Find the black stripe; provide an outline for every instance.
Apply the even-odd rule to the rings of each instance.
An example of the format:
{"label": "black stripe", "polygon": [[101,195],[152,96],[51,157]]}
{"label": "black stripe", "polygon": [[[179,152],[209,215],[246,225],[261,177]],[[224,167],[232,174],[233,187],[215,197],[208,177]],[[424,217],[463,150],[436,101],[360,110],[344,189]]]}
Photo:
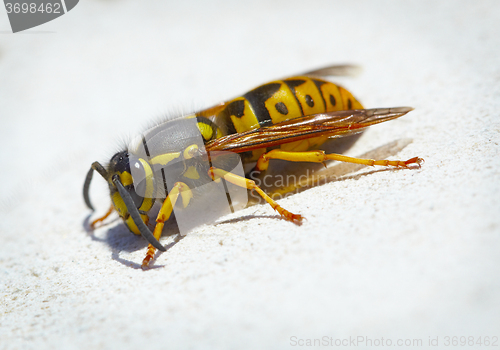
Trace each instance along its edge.
{"label": "black stripe", "polygon": [[148,148],[146,140],[144,134],[142,138],[143,145],[145,149],[146,154],[148,158],[148,162],[149,160],[150,154]]}
{"label": "black stripe", "polygon": [[244,116],[245,102],[244,100],[237,100],[228,104],[224,109],[219,115],[223,115],[222,120],[224,120],[227,128],[227,134],[232,134],[236,133],[236,130],[230,116],[233,115],[238,118],[242,118]]}
{"label": "black stripe", "polygon": [[272,124],[272,120],[270,114],[265,105],[265,102],[277,92],[281,89],[281,84],[277,83],[270,83],[261,86],[247,93],[243,96],[250,104],[261,127]]}
{"label": "black stripe", "polygon": [[324,103],[324,110],[326,113],[327,109],[327,104],[325,99],[321,90],[321,86],[327,83],[324,81],[317,80],[315,79],[311,79],[314,83],[317,88],[320,95]]}
{"label": "black stripe", "polygon": [[165,198],[167,198],[169,193],[167,185],[166,178],[163,166],[161,169],[161,171],[163,182],[164,190],[165,194]]}
{"label": "black stripe", "polygon": [[226,106],[224,110],[228,115],[229,116],[233,115],[237,117],[238,118],[242,118],[244,115],[244,108],[245,108],[244,104],[244,100],[237,100],[230,103]]}
{"label": "black stripe", "polygon": [[296,95],[295,87],[299,86],[305,83],[306,81],[302,79],[286,79],[285,82],[292,92],[300,108],[302,117],[304,114],[304,112],[301,104]]}

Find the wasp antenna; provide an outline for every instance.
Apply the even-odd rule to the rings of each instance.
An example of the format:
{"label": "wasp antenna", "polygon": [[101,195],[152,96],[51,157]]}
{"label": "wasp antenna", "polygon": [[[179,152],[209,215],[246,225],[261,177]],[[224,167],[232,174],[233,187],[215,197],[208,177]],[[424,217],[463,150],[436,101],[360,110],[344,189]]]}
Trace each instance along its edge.
{"label": "wasp antenna", "polygon": [[93,171],[96,170],[105,180],[108,177],[106,169],[98,162],[94,162],[91,167],[91,168],[87,174],[84,185],[83,189],[83,193],[85,204],[86,202],[87,207],[93,211],[95,210],[91,203],[89,195],[89,191],[90,185],[93,175]]}
{"label": "wasp antenna", "polygon": [[161,251],[166,251],[166,250],[155,237],[143,221],[140,215],[138,210],[135,205],[132,198],[128,192],[120,181],[118,175],[114,175],[112,180],[116,187],[129,213],[140,232],[143,237],[152,245],[156,248]]}
{"label": "wasp antenna", "polygon": [[96,170],[103,178],[107,180],[108,176],[108,174],[106,170],[100,163],[96,161],[92,165],[92,169]]}
{"label": "wasp antenna", "polygon": [[93,175],[93,168],[91,168],[88,172],[86,177],[83,189],[83,193],[85,204],[86,202],[87,207],[93,211],[95,210],[90,201],[89,194],[89,189],[90,185]]}

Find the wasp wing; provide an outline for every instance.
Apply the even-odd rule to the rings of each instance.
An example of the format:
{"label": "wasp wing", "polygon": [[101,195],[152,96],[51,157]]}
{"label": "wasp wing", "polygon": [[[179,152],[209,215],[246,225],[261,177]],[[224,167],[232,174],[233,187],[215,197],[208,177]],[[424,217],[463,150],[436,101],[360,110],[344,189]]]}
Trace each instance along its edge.
{"label": "wasp wing", "polygon": [[220,151],[228,151],[239,153],[253,150],[261,148],[265,148],[310,138],[323,136],[332,137],[340,137],[359,133],[369,126],[401,117],[413,109],[410,107],[398,107],[396,108],[384,108],[338,111],[316,114],[287,120],[273,125],[251,130],[246,132],[227,135],[209,142],[205,145],[207,152]]}
{"label": "wasp wing", "polygon": [[317,69],[315,70],[306,72],[301,74],[302,75],[310,76],[314,77],[337,76],[348,76],[352,77],[356,76],[360,74],[362,70],[360,66],[354,65],[344,64],[346,65],[334,65]]}

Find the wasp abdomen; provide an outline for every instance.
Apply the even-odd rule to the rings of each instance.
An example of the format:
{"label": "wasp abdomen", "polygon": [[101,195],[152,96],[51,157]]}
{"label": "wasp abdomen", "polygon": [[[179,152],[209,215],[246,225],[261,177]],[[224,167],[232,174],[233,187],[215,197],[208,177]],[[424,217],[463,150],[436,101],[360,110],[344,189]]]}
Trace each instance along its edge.
{"label": "wasp abdomen", "polygon": [[227,102],[225,106],[219,113],[217,119],[224,121],[228,128],[227,133],[239,133],[307,115],[350,109],[363,109],[362,105],[345,89],[328,81],[302,76],[272,82],[262,85],[239,97]]}

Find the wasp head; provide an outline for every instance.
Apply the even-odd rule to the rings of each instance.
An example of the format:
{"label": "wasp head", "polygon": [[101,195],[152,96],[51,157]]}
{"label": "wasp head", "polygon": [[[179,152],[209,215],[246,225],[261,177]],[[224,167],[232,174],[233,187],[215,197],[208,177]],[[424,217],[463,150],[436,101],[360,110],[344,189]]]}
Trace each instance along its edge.
{"label": "wasp head", "polygon": [[158,249],[164,251],[165,249],[153,235],[147,226],[148,218],[147,212],[150,210],[154,202],[153,198],[154,188],[154,180],[151,169],[147,163],[141,159],[133,159],[134,174],[138,176],[141,180],[139,184],[142,193],[148,194],[147,198],[138,194],[134,185],[134,180],[131,170],[131,163],[129,155],[127,151],[123,151],[115,154],[111,159],[106,169],[98,162],[94,162],[88,173],[84,186],[83,193],[85,202],[90,209],[95,210],[90,202],[89,191],[90,184],[94,169],[108,182],[111,199],[114,208],[125,223],[129,230],[136,234],[140,234],[144,237],[154,246]]}

